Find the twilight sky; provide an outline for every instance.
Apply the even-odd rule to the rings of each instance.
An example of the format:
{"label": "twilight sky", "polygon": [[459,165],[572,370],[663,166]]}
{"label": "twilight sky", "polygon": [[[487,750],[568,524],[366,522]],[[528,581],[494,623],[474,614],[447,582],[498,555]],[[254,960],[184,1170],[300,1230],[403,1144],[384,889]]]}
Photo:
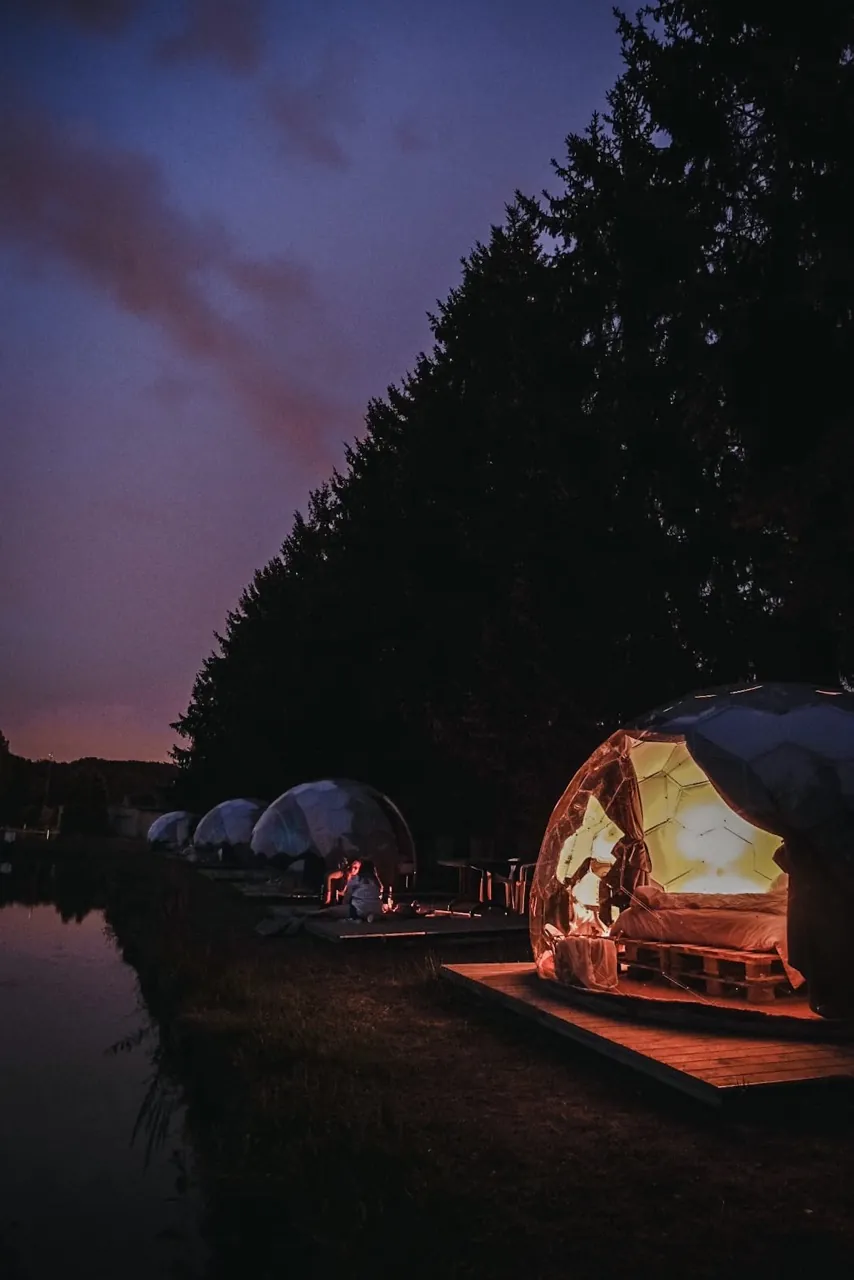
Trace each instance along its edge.
{"label": "twilight sky", "polygon": [[500,220],[513,191],[553,186],[548,165],[569,131],[583,128],[620,69],[609,0],[248,0],[0,0],[0,566],[0,725],[16,754],[163,759],[176,738],[168,723],[186,708],[195,674],[252,572],[276,553],[308,494],[342,458],[343,442],[360,433],[366,401],[400,379],[429,340],[426,312],[458,281],[460,258]]}

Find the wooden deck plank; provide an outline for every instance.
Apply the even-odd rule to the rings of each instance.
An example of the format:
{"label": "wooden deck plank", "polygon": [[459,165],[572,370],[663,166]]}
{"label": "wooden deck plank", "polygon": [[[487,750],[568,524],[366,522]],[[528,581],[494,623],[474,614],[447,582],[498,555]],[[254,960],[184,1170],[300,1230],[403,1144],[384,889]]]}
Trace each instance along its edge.
{"label": "wooden deck plank", "polygon": [[716,1074],[722,1073],[726,1074],[738,1071],[745,1075],[752,1075],[777,1071],[789,1073],[801,1071],[839,1069],[846,1074],[850,1073],[849,1063],[844,1060],[805,1056],[786,1061],[768,1058],[740,1059],[736,1057],[715,1060],[704,1063],[695,1058],[675,1055],[673,1061],[678,1061],[683,1067],[699,1073],[705,1078],[710,1078]]}
{"label": "wooden deck plank", "polygon": [[[659,1080],[708,1103],[719,1103],[722,1099],[721,1091],[698,1078],[673,1068],[667,1064],[652,1058],[646,1058],[618,1042],[609,1042],[607,1050],[603,1050],[603,1037],[592,1029],[555,1017],[547,1007],[540,1007],[536,1002],[519,1002],[518,998],[498,988],[493,988],[484,983],[481,994],[504,1006],[512,1009],[585,1047],[607,1054],[614,1061],[641,1070]],[[467,966],[442,966],[441,974],[448,979],[469,988],[475,984],[462,972]]]}
{"label": "wooden deck plank", "polygon": [[[570,1010],[572,1019],[594,1029],[600,1029],[604,1018],[608,1026],[610,1037],[633,1047],[656,1048],[665,1046],[673,1052],[689,1053],[701,1060],[724,1054],[736,1056],[739,1061],[749,1057],[767,1058],[769,1054],[769,1037],[730,1033],[723,1035],[716,1031],[703,1029],[653,1028],[648,1024],[591,1012],[574,1006],[557,996],[556,1001],[563,1010]],[[814,1061],[824,1060],[833,1064],[847,1064],[852,1058],[851,1048],[827,1042],[810,1042],[801,1038],[779,1039],[772,1039],[776,1061],[783,1057],[791,1059],[804,1053]],[[523,999],[540,1000],[542,993],[531,991],[520,985],[517,976],[514,983],[500,983],[509,994],[521,994]],[[546,1002],[550,1004],[556,998],[544,986]],[[482,966],[487,971],[491,966]]]}
{"label": "wooden deck plank", "polygon": [[[641,1022],[651,1030],[656,1026],[667,1026],[671,1029],[688,1028],[688,1023],[675,1021],[655,1023],[632,1012],[631,1001],[643,1002],[645,1009],[648,1001],[654,1001],[663,1015],[670,1005],[680,1005],[702,1015],[717,1010],[733,1013],[735,1021],[728,1026],[743,1037],[761,1039],[772,1033],[774,1021],[780,1019],[785,1025],[780,1032],[781,1038],[799,1034],[803,1038],[828,1039],[838,1031],[811,1010],[804,996],[793,996],[781,1001],[759,1005],[750,1004],[742,998],[710,996],[694,991],[673,992],[665,986],[650,986],[629,981],[620,976],[619,995],[603,998],[595,1007],[597,1013],[606,1012],[616,1020],[626,1018]],[[564,999],[574,1008],[594,1008],[568,995]],[[718,1024],[709,1021],[707,1034],[726,1034]],[[702,1033],[704,1024],[695,1019],[689,1028],[694,1032]],[[548,984],[559,999],[563,990],[558,984]],[[612,1016],[609,1005],[615,1009]]]}
{"label": "wooden deck plank", "polygon": [[[591,1012],[562,999],[559,993],[552,994],[548,984],[543,984],[547,1002],[556,1001],[562,1008],[570,1010],[573,1021],[599,1030],[603,1017],[610,1029],[609,1037],[638,1049],[648,1050],[665,1049],[691,1055],[702,1061],[724,1054],[736,1055],[739,1060],[753,1057],[767,1059],[769,1054],[769,1037],[773,1042],[775,1059],[792,1058],[805,1050],[812,1060],[818,1060],[826,1050],[828,1062],[847,1062],[852,1052],[845,1046],[826,1041],[813,1042],[801,1037],[781,1038],[750,1034],[748,1030],[723,1034],[718,1029],[663,1027],[622,1017]],[[508,981],[501,975],[493,981],[509,994],[536,1001],[541,993],[519,982],[518,974]],[[489,970],[497,967],[486,965],[480,979],[490,981]]]}
{"label": "wooden deck plank", "polygon": [[413,939],[446,939],[460,940],[475,938],[480,941],[517,936],[528,931],[527,921],[521,917],[485,916],[472,917],[460,915],[428,914],[408,919],[379,919],[370,924],[360,921],[308,918],[305,925],[306,931],[325,940],[341,942],[408,938]]}
{"label": "wooden deck plank", "polygon": [[854,1079],[854,1045],[772,1036],[652,1026],[639,1020],[612,1016],[575,1005],[547,982],[531,982],[536,970],[531,964],[479,965],[444,965],[441,976],[531,1019],[568,1038],[705,1101],[717,1103],[736,1092],[841,1078]]}

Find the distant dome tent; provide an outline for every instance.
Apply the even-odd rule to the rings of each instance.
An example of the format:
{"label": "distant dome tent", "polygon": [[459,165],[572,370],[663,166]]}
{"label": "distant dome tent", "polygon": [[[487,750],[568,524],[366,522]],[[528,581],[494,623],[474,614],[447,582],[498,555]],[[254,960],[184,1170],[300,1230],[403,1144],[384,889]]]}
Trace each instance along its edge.
{"label": "distant dome tent", "polygon": [[296,786],[274,801],[256,823],[252,839],[252,850],[257,855],[271,860],[312,889],[321,889],[326,876],[356,858],[373,860],[384,886],[394,885],[401,877],[413,874],[415,869],[415,847],[410,831],[401,813],[389,798],[373,788],[347,779],[317,781]]}
{"label": "distant dome tent", "polygon": [[193,845],[198,850],[218,849],[224,846],[232,848],[250,847],[254,826],[267,807],[266,802],[255,799],[238,798],[221,802],[201,818],[193,836]]}
{"label": "distant dome tent", "polygon": [[172,811],[157,817],[148,830],[148,843],[152,848],[169,849],[180,849],[188,844],[193,833],[197,820],[197,816],[185,811]]}
{"label": "distant dome tent", "polygon": [[610,736],[576,773],[550,818],[539,856],[531,895],[531,939],[539,973],[606,992],[620,989],[614,948],[594,940],[607,938],[671,955],[690,956],[716,950],[727,955],[779,957],[774,984],[808,988],[811,1007],[826,1016],[854,1014],[854,972],[846,962],[854,929],[854,696],[839,690],[787,684],[757,684],[700,692],[638,719]]}

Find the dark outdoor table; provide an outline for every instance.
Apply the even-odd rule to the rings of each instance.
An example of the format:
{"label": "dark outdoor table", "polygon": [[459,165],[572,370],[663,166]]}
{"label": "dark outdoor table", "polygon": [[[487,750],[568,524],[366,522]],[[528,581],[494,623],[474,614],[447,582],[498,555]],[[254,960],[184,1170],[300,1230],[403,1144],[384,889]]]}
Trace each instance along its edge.
{"label": "dark outdoor table", "polygon": [[[493,891],[495,879],[508,886],[507,899],[506,905],[512,909],[517,910],[516,901],[517,896],[516,883],[519,868],[523,859],[519,856],[511,857],[495,857],[479,859],[472,865],[474,869],[482,872],[480,899],[493,901]],[[508,868],[508,874],[500,875],[499,868]]]}
{"label": "dark outdoor table", "polygon": [[464,896],[469,886],[472,865],[468,859],[460,858],[437,859],[437,865],[442,867],[455,868],[458,872],[458,890],[460,897]]}
{"label": "dark outdoor table", "polygon": [[515,883],[518,869],[522,862],[522,857],[491,857],[470,859],[464,858],[446,858],[437,860],[437,866],[458,869],[458,892],[462,898],[471,891],[471,875],[476,872],[480,878],[478,896],[481,901],[492,900],[493,877],[499,873],[499,869],[509,869],[509,873],[504,880],[511,885],[510,899],[515,901]]}

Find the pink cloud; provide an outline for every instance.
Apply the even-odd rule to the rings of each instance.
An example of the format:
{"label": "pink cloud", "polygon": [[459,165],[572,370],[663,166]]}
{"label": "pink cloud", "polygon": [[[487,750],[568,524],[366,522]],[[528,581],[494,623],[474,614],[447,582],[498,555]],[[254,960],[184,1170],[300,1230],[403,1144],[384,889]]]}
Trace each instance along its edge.
{"label": "pink cloud", "polygon": [[275,308],[280,316],[307,316],[315,306],[310,275],[302,265],[283,258],[261,261],[245,256],[222,225],[189,217],[171,205],[161,170],[155,161],[138,153],[108,148],[62,129],[46,116],[10,111],[0,115],[0,236],[38,260],[48,255],[67,264],[124,310],[159,326],[182,355],[204,363],[226,382],[250,423],[263,431],[285,439],[309,462],[323,458],[318,437],[336,416],[332,405],[286,372],[245,327],[229,319],[210,301],[208,285],[218,278],[262,307]]}
{"label": "pink cloud", "polygon": [[412,117],[408,117],[396,122],[393,133],[394,141],[401,152],[405,154],[419,153],[429,149],[432,145],[431,140]]}
{"label": "pink cloud", "polygon": [[[183,6],[176,4],[172,7],[181,13],[181,22],[176,34],[162,40],[156,47],[155,55],[164,65],[180,65],[190,62],[209,60],[223,70],[236,75],[248,75],[255,71],[262,60],[264,48],[264,18],[267,0],[184,0]],[[90,33],[111,37],[120,36],[143,10],[143,0],[17,0],[26,15],[39,18],[64,20]]]}
{"label": "pink cloud", "polygon": [[141,7],[141,0],[23,0],[21,7],[29,14],[45,17],[61,17],[91,31],[113,36],[127,27]]}
{"label": "pink cloud", "polygon": [[283,152],[334,169],[343,169],[349,166],[349,157],[341,138],[359,121],[360,116],[353,100],[353,88],[357,66],[357,60],[352,49],[337,49],[329,51],[319,71],[312,77],[301,84],[280,83],[270,87],[266,96],[268,111],[277,131]]}
{"label": "pink cloud", "polygon": [[246,75],[256,70],[263,56],[264,44],[264,16],[265,0],[187,0],[185,21],[179,33],[161,42],[157,51],[161,62],[172,64],[209,59],[225,70],[237,75]]}

